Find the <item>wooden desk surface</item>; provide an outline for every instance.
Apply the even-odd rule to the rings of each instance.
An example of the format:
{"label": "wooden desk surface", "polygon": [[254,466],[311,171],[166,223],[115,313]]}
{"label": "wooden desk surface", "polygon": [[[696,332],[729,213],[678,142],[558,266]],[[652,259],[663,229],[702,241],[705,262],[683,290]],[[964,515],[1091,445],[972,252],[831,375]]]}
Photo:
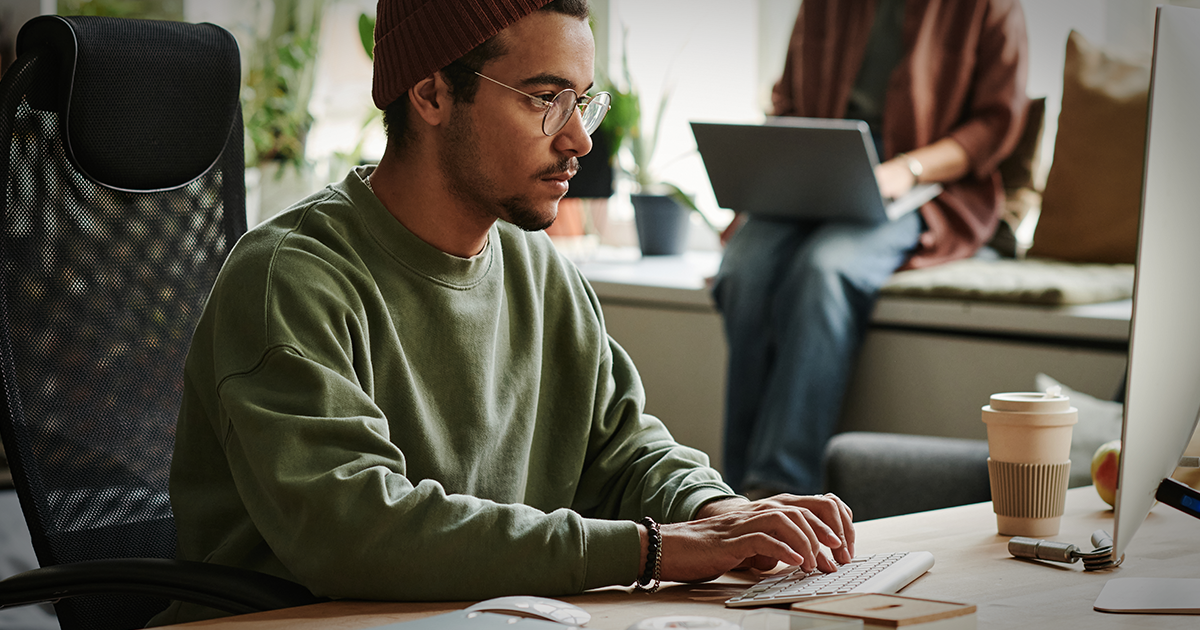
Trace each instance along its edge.
{"label": "wooden desk surface", "polygon": [[[1007,553],[1007,537],[997,536],[990,502],[865,522],[857,525],[859,554],[909,550],[933,551],[937,562],[931,571],[907,587],[901,595],[976,604],[978,627],[984,630],[1008,628],[1196,628],[1200,623],[1196,616],[1107,614],[1094,611],[1091,604],[1111,577],[1200,577],[1200,522],[1161,504],[1154,509],[1128,550],[1123,566],[1109,572],[1084,573],[1081,564],[1063,565],[1017,560]],[[746,611],[726,608],[721,603],[753,581],[749,578],[730,575],[704,585],[671,585],[652,595],[614,587],[563,599],[585,608],[593,617],[587,628],[598,630],[624,630],[643,618],[667,615],[704,615],[737,621]],[[469,603],[415,603],[335,602],[177,626],[226,630],[358,630],[465,608]],[[1112,513],[1090,487],[1068,491],[1067,510],[1058,539],[1090,550],[1090,534],[1097,529],[1112,530]]]}

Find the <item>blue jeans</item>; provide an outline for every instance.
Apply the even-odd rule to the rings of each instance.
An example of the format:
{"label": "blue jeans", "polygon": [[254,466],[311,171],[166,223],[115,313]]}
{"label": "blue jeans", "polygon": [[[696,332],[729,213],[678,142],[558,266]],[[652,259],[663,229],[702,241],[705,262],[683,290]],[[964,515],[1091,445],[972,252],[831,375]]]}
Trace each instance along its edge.
{"label": "blue jeans", "polygon": [[854,361],[879,290],[918,242],[923,222],[916,211],[895,221],[875,226],[848,223],[775,221],[750,218],[728,243],[713,290],[715,300],[722,314],[729,348],[724,447],[725,479],[737,490],[755,489],[810,494],[823,491],[822,462],[824,448],[835,430]]}

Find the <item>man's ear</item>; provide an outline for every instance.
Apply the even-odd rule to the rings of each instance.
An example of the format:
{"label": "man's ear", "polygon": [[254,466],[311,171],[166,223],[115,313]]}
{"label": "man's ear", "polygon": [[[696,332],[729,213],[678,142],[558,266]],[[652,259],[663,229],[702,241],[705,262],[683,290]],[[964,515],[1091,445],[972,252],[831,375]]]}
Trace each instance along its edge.
{"label": "man's ear", "polygon": [[441,73],[438,72],[420,81],[407,92],[412,110],[430,126],[438,126],[444,124],[449,119],[451,98],[449,87]]}

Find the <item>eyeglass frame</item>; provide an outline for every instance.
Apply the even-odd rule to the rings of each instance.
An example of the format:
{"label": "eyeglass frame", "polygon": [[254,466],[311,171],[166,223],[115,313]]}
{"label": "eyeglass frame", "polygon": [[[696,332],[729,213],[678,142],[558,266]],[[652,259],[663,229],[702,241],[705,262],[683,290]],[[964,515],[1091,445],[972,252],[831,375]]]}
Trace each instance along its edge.
{"label": "eyeglass frame", "polygon": [[[593,104],[604,106],[604,111],[600,116],[591,130],[585,127],[585,131],[589,136],[597,130],[611,108],[611,94],[604,91],[591,95],[581,95],[572,88],[566,88],[560,91],[548,100],[542,97],[533,95],[489,77],[477,71],[471,70],[475,75],[527,97],[534,103],[544,108],[542,131],[548,137],[552,137],[563,130],[575,113],[572,112],[564,118],[562,124],[552,132],[546,129],[549,113],[553,108],[555,103],[564,93],[569,92],[575,95],[576,102],[572,108],[578,109],[581,115]],[[607,97],[607,102],[594,103],[601,96]]]}

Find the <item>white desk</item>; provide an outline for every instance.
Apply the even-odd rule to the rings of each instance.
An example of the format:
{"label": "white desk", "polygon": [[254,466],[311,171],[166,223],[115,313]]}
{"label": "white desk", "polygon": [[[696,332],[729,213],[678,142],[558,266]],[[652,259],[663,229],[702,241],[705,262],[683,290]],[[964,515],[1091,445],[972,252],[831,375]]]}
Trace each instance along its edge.
{"label": "white desk", "polygon": [[[857,525],[859,554],[925,549],[935,554],[936,566],[904,590],[901,595],[974,604],[980,630],[1062,628],[1088,630],[1143,628],[1183,629],[1200,627],[1200,616],[1120,615],[1095,612],[1091,605],[1107,580],[1114,577],[1200,577],[1200,522],[1162,505],[1155,508],[1127,552],[1125,563],[1117,569],[1100,573],[1084,573],[1079,565],[1057,565],[1013,559],[1006,550],[1007,538],[995,535],[995,520],[989,502],[865,522]],[[692,586],[673,583],[654,595],[623,588],[604,589],[564,599],[585,608],[594,617],[587,628],[595,630],[623,630],[643,618],[668,615],[704,615],[737,621],[745,611],[723,607],[723,601],[750,583],[744,576],[728,575],[715,582]],[[425,603],[336,602],[178,626],[216,630],[357,630],[465,608],[469,602]],[[1054,538],[1088,548],[1092,530],[1112,527],[1112,514],[1089,486],[1069,491],[1061,536]]]}

